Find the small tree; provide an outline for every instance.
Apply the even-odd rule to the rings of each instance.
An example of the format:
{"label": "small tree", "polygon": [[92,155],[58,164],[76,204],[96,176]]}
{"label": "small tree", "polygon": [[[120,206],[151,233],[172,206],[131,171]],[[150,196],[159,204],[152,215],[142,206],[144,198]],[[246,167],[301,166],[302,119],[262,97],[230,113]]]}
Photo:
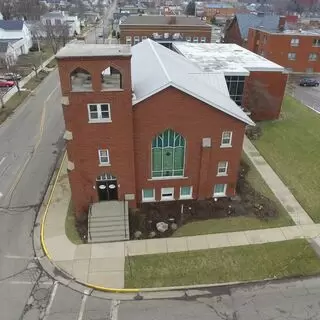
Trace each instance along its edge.
{"label": "small tree", "polygon": [[194,0],[191,0],[188,4],[185,11],[186,11],[186,15],[189,15],[194,16],[195,14],[196,5]]}
{"label": "small tree", "polygon": [[217,17],[213,16],[210,21],[212,25],[216,24],[216,18]]}

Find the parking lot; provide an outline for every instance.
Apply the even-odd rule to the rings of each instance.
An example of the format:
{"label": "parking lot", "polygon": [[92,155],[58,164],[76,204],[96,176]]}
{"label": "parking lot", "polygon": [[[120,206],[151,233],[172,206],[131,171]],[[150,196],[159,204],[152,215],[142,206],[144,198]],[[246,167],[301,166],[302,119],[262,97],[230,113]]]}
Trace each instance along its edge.
{"label": "parking lot", "polygon": [[311,78],[316,79],[320,82],[320,75],[313,76],[311,75],[307,76],[299,75],[290,75],[288,82],[287,92],[295,98],[300,101],[308,107],[312,109],[318,113],[320,113],[320,86],[316,87],[303,87],[299,86],[299,83],[300,79],[305,78]]}

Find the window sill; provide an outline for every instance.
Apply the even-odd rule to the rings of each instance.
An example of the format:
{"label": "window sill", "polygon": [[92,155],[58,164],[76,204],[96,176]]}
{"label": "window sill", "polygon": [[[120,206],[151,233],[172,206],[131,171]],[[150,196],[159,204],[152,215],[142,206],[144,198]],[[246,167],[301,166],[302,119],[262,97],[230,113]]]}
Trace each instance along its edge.
{"label": "window sill", "polygon": [[220,145],[220,148],[232,148],[232,145],[230,144],[228,145]]}
{"label": "window sill", "polygon": [[146,203],[151,202],[155,202],[155,201],[154,197],[153,199],[142,199],[142,202],[144,203],[148,202]]}
{"label": "window sill", "polygon": [[94,90],[92,89],[81,89],[83,90],[79,89],[79,90],[74,89],[69,92],[74,93],[81,93],[94,92]]}
{"label": "window sill", "polygon": [[217,177],[226,177],[229,175],[226,173],[221,173],[217,174]]}
{"label": "window sill", "polygon": [[194,198],[191,196],[180,196],[179,200],[191,200]]}
{"label": "window sill", "polygon": [[106,89],[102,89],[101,92],[121,92],[125,90],[121,88],[104,88]]}
{"label": "window sill", "polygon": [[107,167],[112,165],[109,163],[99,163],[99,167]]}
{"label": "window sill", "polygon": [[170,177],[155,177],[148,179],[148,181],[163,180],[173,180],[188,179],[188,177],[178,176],[172,176]]}
{"label": "window sill", "polygon": [[226,196],[225,192],[224,194],[219,193],[221,194],[215,194],[214,193],[213,198],[219,198],[226,197]]}
{"label": "window sill", "polygon": [[87,122],[91,124],[100,123],[110,123],[113,121],[111,120],[90,120]]}
{"label": "window sill", "polygon": [[159,201],[174,201],[176,199],[170,198],[168,199],[162,199]]}

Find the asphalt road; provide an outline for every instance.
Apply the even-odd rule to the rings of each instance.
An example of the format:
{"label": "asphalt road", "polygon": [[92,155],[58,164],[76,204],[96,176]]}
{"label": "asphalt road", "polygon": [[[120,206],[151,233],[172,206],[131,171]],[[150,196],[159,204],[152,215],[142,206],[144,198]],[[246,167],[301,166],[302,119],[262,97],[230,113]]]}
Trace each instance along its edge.
{"label": "asphalt road", "polygon": [[[300,87],[299,84],[299,79],[302,77],[294,76],[296,77],[291,77],[289,81],[289,91],[291,95],[297,99],[310,108],[314,110],[319,113],[320,113],[320,86],[318,87]],[[310,77],[318,79],[320,82],[320,77],[314,77],[310,76]]]}
{"label": "asphalt road", "polygon": [[33,260],[34,253],[32,245],[32,231],[35,218],[57,157],[63,145],[62,135],[64,127],[60,102],[57,71],[46,78],[38,89],[36,95],[29,98],[17,111],[13,116],[0,126],[0,301],[1,319],[10,320],[20,319],[32,288],[40,272]]}
{"label": "asphalt road", "polygon": [[[110,26],[110,19],[113,18],[113,14],[116,8],[117,2],[118,1],[114,1],[111,5],[111,6],[105,9],[105,16],[104,16],[100,25],[90,31],[86,36],[85,42],[90,44],[99,43],[107,43],[108,41],[108,34]],[[99,37],[99,35],[104,35],[104,37]]]}

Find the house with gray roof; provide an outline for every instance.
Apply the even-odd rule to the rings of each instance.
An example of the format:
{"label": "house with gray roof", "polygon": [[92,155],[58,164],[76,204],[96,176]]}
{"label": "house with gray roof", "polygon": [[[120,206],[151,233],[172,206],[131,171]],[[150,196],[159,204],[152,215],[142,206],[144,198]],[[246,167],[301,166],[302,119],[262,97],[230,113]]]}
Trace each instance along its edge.
{"label": "house with gray roof", "polygon": [[224,34],[223,42],[228,43],[234,43],[246,47],[246,44],[248,36],[249,28],[262,28],[266,30],[274,30],[278,29],[280,20],[280,16],[261,12],[256,13],[240,13],[235,15],[232,19],[227,22]]}
{"label": "house with gray roof", "polygon": [[[19,55],[23,54],[27,54],[32,46],[32,38],[31,33],[25,22],[21,20],[0,20],[0,40],[2,44],[2,50],[5,50],[5,48],[14,48],[14,59],[16,59]],[[6,47],[5,43],[9,44]]]}

